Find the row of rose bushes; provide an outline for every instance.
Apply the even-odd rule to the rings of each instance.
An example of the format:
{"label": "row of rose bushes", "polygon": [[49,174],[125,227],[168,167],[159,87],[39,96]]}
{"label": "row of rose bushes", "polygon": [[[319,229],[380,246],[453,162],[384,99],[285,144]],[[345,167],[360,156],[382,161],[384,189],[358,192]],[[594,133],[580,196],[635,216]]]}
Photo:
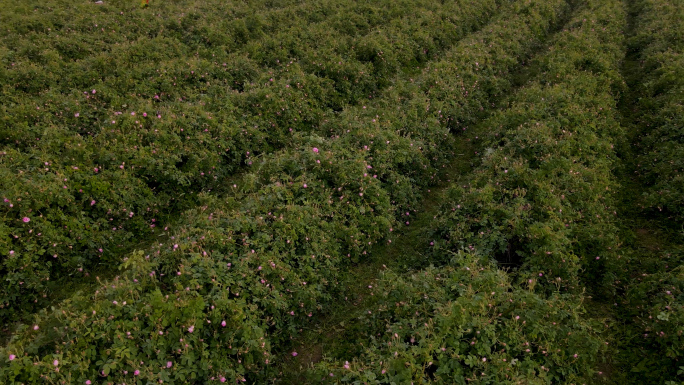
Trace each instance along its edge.
{"label": "row of rose bushes", "polygon": [[347,383],[390,384],[395,383],[502,384],[596,383],[601,374],[597,369],[606,346],[601,326],[586,318],[583,307],[584,287],[600,282],[615,257],[616,232],[613,203],[612,144],[622,136],[615,99],[624,84],[618,70],[622,59],[626,13],[621,0],[590,0],[582,2],[575,16],[553,40],[548,51],[533,60],[534,77],[509,99],[508,105],[480,124],[477,132],[486,151],[471,177],[462,179],[446,192],[446,199],[424,239],[434,249],[425,256],[405,256],[420,266],[435,265],[409,274],[388,270],[373,287],[374,307],[359,318],[361,335],[349,343],[360,347],[357,357],[333,357],[308,372],[310,383]]}
{"label": "row of rose bushes", "polygon": [[625,256],[623,271],[615,277],[620,289],[615,299],[616,314],[620,324],[616,360],[629,374],[629,382],[634,384],[653,383],[676,385],[684,382],[684,298],[684,252],[680,244],[679,248],[668,247],[661,250],[650,250],[643,248],[637,248]]}
{"label": "row of rose bushes", "polygon": [[[0,244],[2,286],[0,290],[0,316],[6,320],[18,311],[41,307],[43,297],[74,273],[119,262],[122,253],[166,224],[174,213],[197,203],[196,193],[218,187],[224,178],[242,167],[251,165],[255,157],[291,144],[294,132],[328,133],[324,122],[336,118],[334,111],[378,95],[400,71],[424,63],[486,22],[498,7],[498,1],[490,0],[473,4],[462,1],[445,3],[428,0],[420,2],[383,2],[372,6],[350,1],[330,1],[304,7],[259,10],[259,5],[239,12],[243,17],[232,22],[257,23],[261,27],[239,46],[193,43],[164,21],[180,19],[183,29],[233,42],[236,32],[214,18],[229,12],[229,4],[214,4],[216,14],[203,21],[197,12],[184,13],[188,4],[161,2],[148,10],[132,10],[117,2],[93,13],[77,7],[70,12],[53,13],[50,6],[61,7],[55,3],[11,5],[17,18],[3,42],[1,75],[4,100],[0,128],[0,189],[3,199]],[[75,56],[59,50],[83,40],[94,46]],[[349,18],[360,25],[341,35]],[[266,46],[274,61],[258,57]],[[311,20],[316,8],[322,8],[320,20]]]}
{"label": "row of rose bushes", "polygon": [[[397,208],[412,206],[420,197],[421,189],[430,184],[449,160],[453,136],[448,133],[448,122],[434,106],[450,104],[456,116],[472,116],[511,86],[504,79],[545,35],[555,19],[568,7],[564,0],[515,2],[507,5],[501,15],[480,32],[470,36],[416,78],[399,84],[366,106],[348,109],[325,125],[334,135],[329,138],[295,133],[292,147],[255,158],[252,171],[227,186],[236,186],[223,197],[201,193],[201,208],[189,211],[170,241],[130,255],[121,267],[125,270],[115,279],[102,283],[95,293],[78,294],[52,311],[37,314],[35,324],[21,328],[0,355],[11,358],[0,371],[0,380],[9,383],[49,380],[58,383],[96,381],[107,383],[162,381],[168,382],[265,381],[275,374],[268,369],[285,342],[336,299],[338,273],[356,260],[364,258],[375,243],[380,242],[392,231]],[[468,92],[450,94],[443,91],[464,87]]]}
{"label": "row of rose bushes", "polygon": [[639,96],[636,116],[641,131],[637,142],[639,146],[638,170],[648,188],[645,194],[645,206],[656,212],[665,212],[676,223],[681,224],[684,220],[684,107],[682,103],[684,96],[684,27],[681,22],[684,15],[684,4],[677,1],[655,0],[635,0],[635,6],[639,11],[635,29],[636,33],[630,40],[630,48],[637,52],[640,66],[636,75],[639,79],[634,92]]}
{"label": "row of rose bushes", "polygon": [[425,238],[435,241],[434,255],[429,256],[431,262],[449,262],[444,251],[471,249],[492,257],[505,267],[521,267],[518,275],[522,283],[533,278],[544,287],[555,290],[559,278],[562,291],[581,292],[584,286],[579,280],[581,269],[583,278],[596,284],[615,261],[615,251],[619,243],[615,223],[616,212],[614,194],[617,184],[611,172],[616,162],[614,144],[623,136],[615,99],[625,87],[618,66],[623,54],[623,8],[615,2],[600,4],[590,0],[584,13],[572,20],[554,42],[549,53],[534,60],[532,65],[539,74],[511,98],[507,108],[496,112],[481,125],[482,162],[467,183],[452,186],[447,193],[448,197],[435,221],[435,227],[426,231]]}
{"label": "row of rose bushes", "polygon": [[480,255],[465,253],[453,254],[454,262],[447,266],[431,267],[410,274],[387,270],[373,286],[372,293],[379,299],[359,321],[362,335],[347,336],[359,351],[357,356],[338,357],[317,364],[307,372],[306,383],[360,383],[373,384],[412,383],[467,384],[509,384],[592,383],[597,380],[596,366],[600,354],[606,347],[594,324],[587,320],[576,295],[557,292],[551,295],[536,292],[533,284],[523,287],[512,282],[511,276]]}
{"label": "row of rose bushes", "polygon": [[635,247],[628,255],[623,267],[617,277],[621,290],[616,300],[619,319],[624,325],[621,329],[620,363],[630,369],[630,377],[634,383],[650,383],[679,384],[684,382],[684,254],[681,243],[681,233],[684,216],[684,111],[681,104],[684,99],[684,27],[681,22],[684,17],[684,3],[670,0],[636,0],[632,4],[636,12],[634,35],[630,37],[628,46],[639,65],[630,75],[634,77],[634,94],[639,96],[631,116],[636,119],[636,134],[633,151],[636,155],[637,171],[646,188],[643,196],[629,201],[662,221],[672,234],[672,240],[648,247]]}

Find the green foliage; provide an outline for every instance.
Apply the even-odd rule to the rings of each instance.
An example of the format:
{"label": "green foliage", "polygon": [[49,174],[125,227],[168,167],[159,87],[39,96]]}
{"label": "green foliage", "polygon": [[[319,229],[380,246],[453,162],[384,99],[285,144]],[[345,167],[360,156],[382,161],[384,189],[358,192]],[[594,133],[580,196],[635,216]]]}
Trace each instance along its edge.
{"label": "green foliage", "polygon": [[684,353],[684,251],[675,249],[646,253],[635,253],[629,256],[629,268],[618,277],[624,284],[624,296],[618,298],[616,303],[619,317],[624,323],[619,335],[621,352],[620,357],[633,378],[642,383],[664,383],[671,380],[684,381],[684,374],[680,368]]}
{"label": "green foliage", "polygon": [[645,207],[657,212],[663,211],[677,223],[681,224],[684,219],[684,109],[681,102],[684,96],[684,28],[680,22],[684,16],[684,4],[677,1],[655,0],[638,0],[635,5],[641,10],[636,21],[636,34],[630,40],[630,48],[637,52],[641,67],[636,74],[638,81],[636,93],[639,97],[636,115],[641,130],[639,141],[640,158],[638,158],[639,170],[649,188],[645,193]]}
{"label": "green foliage", "polygon": [[309,374],[311,383],[353,383],[358,380],[369,384],[422,383],[465,384],[472,382],[483,384],[521,383],[533,384],[570,383],[592,375],[597,356],[604,346],[591,325],[582,319],[580,297],[557,292],[547,297],[534,292],[534,285],[525,288],[513,285],[508,275],[493,264],[479,261],[479,257],[468,254],[456,254],[454,265],[437,268],[431,267],[407,276],[388,270],[371,292],[379,297],[378,307],[362,317],[362,329],[367,336],[359,356],[338,363],[326,362],[319,364]]}
{"label": "green foliage", "polygon": [[[572,383],[597,380],[595,369],[607,344],[599,337],[600,327],[583,316],[583,289],[614,277],[617,257],[611,250],[617,246],[611,190],[616,186],[611,173],[612,141],[621,136],[613,92],[623,87],[619,71],[625,17],[622,3],[617,1],[588,1],[551,43],[549,51],[534,60],[538,75],[510,98],[506,107],[481,123],[478,131],[487,133],[481,144],[487,149],[471,177],[454,183],[427,234],[434,245],[430,255],[420,258],[405,256],[426,264],[440,264],[406,275],[388,271],[370,293],[378,297],[377,305],[360,319],[362,326],[352,345],[361,346],[346,358],[338,355],[308,371],[310,382],[387,384],[400,383],[489,384],[512,383]],[[509,274],[501,266],[512,263],[518,268]]]}
{"label": "green foliage", "polygon": [[[633,87],[634,102],[628,112],[635,124],[634,154],[634,173],[646,187],[642,197],[629,197],[632,212],[646,213],[660,228],[656,232],[665,234],[643,245],[639,241],[625,256],[625,262],[614,279],[620,291],[615,303],[622,326],[617,337],[619,348],[618,358],[629,373],[629,378],[635,383],[658,383],[677,384],[684,383],[684,372],[681,363],[684,358],[684,298],[682,294],[684,279],[682,272],[682,225],[684,218],[684,179],[681,174],[684,169],[684,121],[682,117],[682,97],[684,93],[684,44],[682,38],[684,29],[679,21],[684,17],[684,4],[678,1],[660,0],[640,0],[632,2],[635,11],[634,32],[627,43],[635,65],[630,74]],[[638,228],[636,238],[650,237],[648,229]]]}
{"label": "green foliage", "polygon": [[[614,144],[624,137],[615,101],[626,90],[619,68],[624,56],[626,13],[620,0],[351,1],[258,0],[238,2],[207,0],[153,1],[148,7],[121,0],[67,4],[58,0],[19,2],[0,0],[0,64],[0,218],[0,319],[17,324],[10,341],[0,349],[0,383],[272,383],[281,375],[278,365],[297,336],[344,297],[343,276],[363,266],[396,227],[408,226],[425,190],[443,178],[464,131],[476,130],[477,165],[451,185],[438,213],[420,236],[432,245],[425,255],[404,255],[405,263],[417,270],[387,269],[369,291],[378,301],[346,330],[344,348],[304,372],[309,383],[488,383],[593,383],[607,350],[603,324],[585,312],[585,291],[624,296],[612,312],[625,323],[618,360],[647,383],[680,380],[684,324],[682,254],[678,248],[643,257],[624,251],[618,238]],[[662,209],[672,219],[681,219],[681,29],[682,6],[672,0],[638,0],[640,32],[628,42],[641,61],[637,118],[642,126],[640,172],[649,186],[647,207]],[[98,274],[94,284],[49,307],[51,295],[63,286]],[[513,78],[521,66],[529,66],[530,80]]]}
{"label": "green foliage", "polygon": [[430,256],[430,263],[447,257],[443,250],[472,250],[495,259],[504,267],[520,267],[518,274],[520,281],[534,279],[552,291],[560,281],[562,290],[581,292],[585,284],[579,283],[580,269],[588,283],[611,278],[605,275],[616,257],[614,251],[619,243],[614,222],[615,210],[612,192],[617,187],[610,170],[614,161],[613,144],[622,134],[618,121],[613,89],[620,89],[622,81],[618,72],[624,23],[624,10],[615,2],[589,2],[586,10],[580,12],[552,42],[549,52],[534,60],[532,65],[538,67],[539,75],[508,100],[507,107],[481,123],[483,156],[471,179],[451,188],[432,229],[426,229],[426,237],[435,241],[434,255]]}
{"label": "green foliage", "polygon": [[2,17],[4,32],[0,45],[0,83],[3,99],[0,129],[0,189],[3,198],[0,237],[1,266],[0,317],[7,320],[18,312],[44,306],[43,297],[59,287],[59,281],[119,262],[122,255],[167,225],[179,212],[198,203],[196,193],[221,188],[224,179],[252,165],[256,156],[296,145],[295,133],[330,135],[326,122],[335,119],[338,111],[374,98],[393,83],[399,71],[415,72],[415,67],[433,59],[485,22],[498,7],[495,0],[466,5],[464,1],[377,2],[372,5],[348,1],[330,1],[313,4],[261,1],[238,4],[187,0],[182,2],[157,2],[145,10],[119,0],[101,5],[85,3],[66,10],[61,2],[0,3],[7,11]]}
{"label": "green foliage", "polygon": [[[60,309],[38,315],[36,325],[74,324],[73,335],[53,334],[44,328],[19,333],[5,351],[23,356],[0,374],[9,383],[47,376],[67,380],[77,371],[55,373],[49,365],[27,365],[27,361],[42,360],[48,363],[58,349],[63,364],[80,368],[79,379],[95,378],[111,357],[114,344],[124,344],[129,355],[115,359],[117,370],[107,374],[111,380],[129,381],[137,369],[144,380],[170,379],[178,382],[194,373],[201,380],[224,377],[230,381],[253,380],[274,360],[272,346],[280,346],[334,299],[337,271],[365,257],[373,244],[383,240],[394,222],[396,210],[415,206],[422,187],[430,185],[450,156],[451,140],[446,121],[429,103],[443,104],[455,97],[441,90],[429,100],[428,93],[465,84],[474,94],[459,96],[461,116],[475,116],[488,99],[506,90],[508,82],[498,82],[486,92],[478,90],[483,81],[470,61],[491,62],[497,72],[508,73],[544,32],[538,31],[516,37],[521,42],[510,49],[474,43],[494,39],[500,32],[553,19],[562,9],[565,2],[539,3],[539,13],[513,3],[508,9],[530,15],[510,25],[501,17],[491,28],[461,42],[436,65],[446,73],[456,74],[433,86],[435,69],[429,67],[416,77],[398,83],[367,105],[348,108],[320,127],[330,138],[294,132],[286,149],[250,156],[251,171],[237,180],[222,199],[202,193],[197,199],[202,208],[189,211],[168,243],[148,248],[149,265],[135,263],[119,278],[103,284],[96,293],[68,301]],[[164,361],[176,362],[184,357],[185,348],[202,358],[183,364],[183,369],[164,369]],[[77,322],[85,316],[92,320],[86,334]],[[143,335],[165,340],[159,343],[140,344]],[[221,319],[229,323],[233,316],[240,327],[219,327]],[[94,355],[84,355],[80,344],[93,346]],[[129,331],[138,334],[130,339],[116,337]],[[157,306],[165,310],[149,317]]]}

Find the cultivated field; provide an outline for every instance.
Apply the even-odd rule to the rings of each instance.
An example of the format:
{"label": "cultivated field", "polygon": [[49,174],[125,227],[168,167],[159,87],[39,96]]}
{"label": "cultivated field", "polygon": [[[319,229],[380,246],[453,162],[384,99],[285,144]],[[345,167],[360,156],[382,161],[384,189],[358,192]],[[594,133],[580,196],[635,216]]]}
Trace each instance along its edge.
{"label": "cultivated field", "polygon": [[677,0],[151,0],[148,6],[135,0],[27,0],[0,0],[0,353],[0,383],[5,384],[508,384],[684,384],[684,2]]}

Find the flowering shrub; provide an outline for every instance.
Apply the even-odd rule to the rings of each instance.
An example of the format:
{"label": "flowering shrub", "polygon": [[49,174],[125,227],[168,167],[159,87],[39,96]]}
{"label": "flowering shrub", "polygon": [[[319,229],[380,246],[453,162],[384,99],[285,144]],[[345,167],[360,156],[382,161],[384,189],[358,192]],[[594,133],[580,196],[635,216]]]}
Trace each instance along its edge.
{"label": "flowering shrub", "polygon": [[615,1],[602,4],[589,1],[588,10],[577,15],[554,40],[548,53],[534,60],[540,74],[509,99],[508,108],[495,113],[480,125],[486,136],[481,140],[485,153],[471,180],[451,187],[432,228],[426,231],[426,238],[435,240],[433,261],[448,262],[446,250],[472,250],[495,259],[504,267],[521,267],[517,274],[522,281],[534,280],[553,291],[559,282],[563,290],[582,291],[584,285],[578,281],[580,268],[591,282],[609,277],[603,276],[615,261],[614,251],[618,245],[614,201],[611,193],[617,187],[610,170],[614,161],[613,142],[622,135],[611,89],[620,89],[622,82],[618,69],[621,52],[624,11]]}
{"label": "flowering shrub", "polygon": [[684,347],[684,253],[680,250],[667,250],[655,253],[646,253],[642,251],[629,256],[629,263],[624,274],[618,275],[624,295],[616,299],[618,315],[623,323],[619,334],[621,347],[619,359],[630,369],[632,377],[641,382],[666,383],[670,381],[684,381],[682,363]]}
{"label": "flowering shrub", "polygon": [[[377,306],[361,316],[361,336],[349,343],[360,347],[356,357],[333,357],[308,372],[310,382],[387,384],[396,383],[574,383],[594,378],[596,364],[606,345],[593,325],[582,317],[583,288],[604,272],[591,264],[615,256],[609,250],[616,245],[616,229],[610,208],[613,183],[610,168],[612,140],[621,135],[611,89],[619,89],[621,81],[618,71],[625,15],[621,1],[588,1],[551,43],[549,52],[535,59],[538,75],[510,99],[507,107],[482,123],[483,130],[489,129],[483,145],[489,148],[470,180],[461,180],[448,191],[448,198],[430,229],[435,250],[427,257],[405,256],[425,264],[439,263],[441,267],[424,269],[406,276],[389,270],[372,290]],[[512,275],[499,268],[509,257],[520,266]],[[588,277],[580,277],[580,267],[586,268]],[[604,268],[615,274],[615,263]],[[571,169],[567,176],[559,173]]]}
{"label": "flowering shrub", "polygon": [[[0,349],[0,383],[273,383],[283,374],[276,364],[283,356],[298,357],[290,342],[345,297],[341,279],[355,264],[364,264],[397,227],[415,225],[407,219],[453,159],[460,132],[477,128],[478,159],[473,172],[453,183],[423,238],[432,246],[426,254],[402,256],[416,271],[387,270],[368,290],[377,299],[346,333],[347,346],[304,372],[308,383],[532,383],[595,383],[602,374],[597,367],[605,355],[636,373],[634,381],[659,382],[680,380],[684,325],[682,253],[675,247],[645,255],[625,250],[618,238],[614,144],[624,137],[615,100],[626,89],[619,68],[624,55],[625,4],[618,0],[348,1],[305,2],[290,0],[154,2],[144,9],[122,0],[74,5],[74,12],[53,0],[38,3],[1,1],[0,21],[7,32],[0,39],[0,83],[4,95],[0,120],[0,188],[2,195],[0,230],[0,318],[17,323],[10,341]],[[643,135],[642,171],[652,189],[645,195],[650,206],[662,208],[671,219],[679,218],[677,123],[680,62],[677,18],[682,7],[668,0],[638,0],[640,33],[629,42],[642,61],[644,99],[639,102],[640,123],[654,126]],[[624,295],[603,320],[584,313],[585,291]],[[48,308],[49,293],[62,285],[105,271],[106,278]],[[608,351],[605,331],[612,315],[624,322],[619,349]],[[530,78],[514,92],[513,72],[526,65]]]}
{"label": "flowering shrub", "polygon": [[657,212],[663,211],[677,223],[681,223],[684,217],[684,111],[681,103],[684,92],[684,43],[681,37],[683,28],[679,21],[684,15],[684,6],[678,1],[643,0],[635,2],[640,11],[637,19],[636,34],[630,40],[630,48],[636,52],[641,66],[634,75],[638,82],[635,93],[639,96],[639,108],[636,114],[640,130],[637,142],[641,155],[638,159],[639,170],[649,188],[645,194],[646,207]]}
{"label": "flowering shrub", "polygon": [[[44,311],[35,320],[39,328],[20,331],[5,350],[16,357],[6,369],[0,369],[0,378],[9,383],[49,378],[55,381],[83,381],[106,376],[109,381],[184,381],[188,379],[237,381],[258,379],[274,359],[272,353],[333,300],[336,290],[338,271],[365,257],[374,244],[383,240],[395,222],[396,209],[414,205],[422,187],[431,184],[449,159],[453,137],[448,134],[447,120],[431,107],[426,95],[440,87],[466,86],[475,93],[458,96],[463,116],[474,116],[489,98],[504,92],[509,83],[498,80],[486,93],[478,91],[479,84],[490,84],[476,75],[478,68],[464,65],[473,59],[491,63],[497,73],[507,74],[543,36],[546,30],[528,29],[529,24],[546,24],[560,13],[566,3],[559,1],[523,5],[514,2],[505,9],[521,16],[509,21],[499,18],[486,29],[459,43],[438,65],[442,72],[455,75],[432,87],[434,69],[429,67],[413,79],[400,82],[369,103],[347,109],[319,127],[327,139],[312,132],[294,132],[286,149],[250,155],[250,171],[233,181],[222,179],[227,192],[221,196],[202,193],[197,198],[200,208],[188,211],[168,241],[129,256],[119,277],[102,285],[94,294],[76,296],[53,311]],[[501,33],[527,30],[514,37],[523,43],[506,47],[475,43],[496,40]],[[49,364],[55,354],[72,370],[57,372]],[[455,96],[439,91],[431,103],[444,103]],[[166,365],[180,360],[182,365]],[[66,329],[56,325],[74,325]]]}
{"label": "flowering shrub", "polygon": [[458,253],[452,266],[425,269],[407,276],[387,270],[371,291],[379,298],[377,306],[362,317],[362,329],[368,336],[360,340],[364,347],[357,358],[317,364],[308,374],[310,383],[351,383],[358,381],[374,384],[409,383],[437,383],[464,384],[471,382],[486,384],[515,383],[569,383],[591,376],[598,353],[605,347],[589,322],[583,320],[577,296],[557,292],[549,297],[535,293],[531,286],[523,288],[512,284],[509,276],[493,264],[481,261],[479,256]]}
{"label": "flowering shrub", "polygon": [[[198,9],[188,13],[186,5],[159,2],[143,11],[123,1],[108,2],[93,11],[94,4],[84,3],[68,13],[50,11],[59,4],[4,3],[3,25],[9,30],[2,36],[1,76],[5,91],[0,127],[0,188],[3,200],[0,248],[3,283],[0,289],[0,316],[7,320],[20,309],[41,308],[43,298],[64,279],[118,262],[123,254],[176,217],[178,212],[197,203],[196,193],[219,188],[225,178],[253,164],[255,157],[294,144],[294,133],[328,134],[326,122],[336,117],[337,111],[373,98],[390,85],[400,70],[410,71],[432,59],[487,21],[499,6],[495,0],[473,3],[428,1],[363,5],[350,1],[328,1],[316,5],[294,4],[287,11],[260,1],[238,6],[197,2]],[[392,39],[401,39],[403,45],[392,45]]]}
{"label": "flowering shrub", "polygon": [[658,232],[671,232],[670,236],[647,248],[639,244],[628,254],[615,279],[620,295],[614,302],[622,325],[619,336],[619,362],[630,370],[630,376],[635,382],[675,384],[684,382],[684,297],[682,293],[684,289],[683,256],[681,241],[684,195],[683,163],[684,151],[682,109],[684,46],[681,39],[683,28],[678,21],[684,16],[684,5],[677,1],[641,0],[632,3],[635,10],[634,33],[628,41],[628,47],[636,65],[629,73],[636,102],[629,111],[630,117],[635,119],[633,152],[639,156],[630,161],[635,163],[635,172],[647,187],[642,197],[629,197],[629,203],[639,207],[635,211],[644,211],[658,222]]}

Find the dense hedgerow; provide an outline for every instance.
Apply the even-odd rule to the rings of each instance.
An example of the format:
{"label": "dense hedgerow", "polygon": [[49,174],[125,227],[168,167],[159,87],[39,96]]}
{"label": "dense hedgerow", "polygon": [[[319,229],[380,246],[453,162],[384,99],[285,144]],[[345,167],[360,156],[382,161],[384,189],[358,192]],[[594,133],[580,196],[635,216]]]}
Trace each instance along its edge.
{"label": "dense hedgerow", "polygon": [[606,263],[611,264],[617,244],[613,195],[616,185],[610,169],[615,160],[612,144],[622,135],[614,96],[624,87],[618,68],[622,53],[622,30],[624,26],[624,11],[615,1],[605,4],[589,1],[589,9],[573,20],[555,39],[548,53],[533,61],[540,74],[510,99],[508,107],[494,114],[480,125],[484,135],[480,145],[485,148],[481,164],[468,181],[452,187],[432,230],[426,233],[426,238],[435,241],[435,259],[446,255],[443,250],[469,249],[491,257],[510,267],[520,266],[521,279],[534,279],[553,289],[560,278],[563,290],[581,291],[583,285],[578,282],[579,269],[583,269],[587,278],[594,280],[606,273]]}
{"label": "dense hedgerow", "polygon": [[293,143],[293,133],[306,132],[328,135],[322,125],[342,109],[372,98],[389,86],[399,70],[409,70],[433,58],[485,22],[498,7],[496,0],[467,4],[462,1],[443,3],[428,0],[421,2],[386,2],[373,5],[334,1],[312,4],[274,3],[268,6],[259,2],[238,6],[190,1],[178,3],[159,2],[149,9],[137,10],[123,2],[109,2],[103,7],[85,3],[67,14],[58,3],[2,4],[13,12],[4,13],[0,76],[3,96],[0,124],[0,189],[3,199],[0,250],[2,254],[0,312],[5,319],[41,300],[60,278],[119,261],[122,253],[183,209],[197,202],[196,193],[220,187],[223,179],[242,167],[251,165],[256,157]]}
{"label": "dense hedgerow", "polygon": [[630,371],[630,379],[635,383],[651,383],[678,384],[684,381],[684,298],[684,252],[680,249],[667,249],[662,251],[636,252],[629,255],[629,262],[625,267],[625,274],[618,276],[623,289],[616,299],[616,313],[623,324],[619,331],[619,358]]}
{"label": "dense hedgerow", "polygon": [[322,362],[307,374],[311,383],[364,383],[369,384],[416,383],[465,384],[531,384],[570,383],[589,377],[595,364],[596,357],[604,345],[590,323],[584,319],[575,295],[556,292],[549,296],[536,293],[533,284],[523,287],[513,284],[510,277],[494,264],[482,261],[481,255],[454,254],[454,265],[425,269],[406,276],[388,269],[370,291],[378,298],[377,305],[360,318],[360,329],[367,333],[367,338],[354,341],[361,351],[359,357],[349,357],[341,362]]}
{"label": "dense hedgerow", "polygon": [[[610,142],[621,135],[613,92],[622,88],[622,80],[617,70],[621,57],[625,11],[621,2],[617,1],[588,1],[562,32],[554,39],[549,52],[534,60],[539,74],[509,100],[509,106],[481,124],[490,131],[484,142],[490,147],[470,180],[461,181],[448,192],[449,196],[431,229],[437,246],[427,259],[413,258],[424,263],[438,263],[440,267],[421,270],[407,277],[389,271],[372,290],[379,304],[360,319],[364,335],[354,342],[361,347],[356,357],[318,364],[309,374],[311,380],[326,383],[354,383],[383,384],[416,382],[497,384],[504,383],[574,383],[591,380],[605,345],[594,325],[582,318],[582,286],[595,284],[587,279],[602,278],[602,260],[617,258],[610,250],[616,246],[611,190],[615,184],[609,167],[613,157]],[[520,266],[511,277],[498,264],[513,253]],[[588,270],[586,281],[580,280],[580,267]],[[607,265],[613,278],[615,263]]]}
{"label": "dense hedgerow", "polygon": [[[326,123],[333,134],[331,138],[295,134],[288,149],[255,157],[251,172],[235,183],[235,191],[222,198],[202,196],[202,208],[190,212],[168,243],[131,256],[122,266],[125,270],[116,280],[105,282],[94,295],[75,296],[55,311],[42,313],[35,321],[39,328],[20,331],[4,352],[17,357],[0,374],[5,383],[51,378],[55,381],[82,381],[105,376],[107,381],[190,381],[204,382],[210,379],[234,381],[258,379],[273,360],[272,353],[333,299],[338,271],[366,254],[372,245],[384,239],[394,221],[396,207],[414,204],[422,186],[429,185],[449,158],[451,137],[445,120],[429,104],[445,102],[439,98],[427,99],[426,93],[440,87],[466,86],[473,94],[460,96],[462,116],[474,116],[487,99],[506,90],[498,87],[481,93],[480,63],[492,63],[490,70],[504,77],[543,36],[546,29],[528,26],[549,25],[565,7],[564,1],[514,3],[506,7],[509,17],[502,17],[485,30],[459,43],[440,65],[443,72],[455,75],[433,84],[434,69],[426,68],[422,75],[388,89],[384,97],[341,113],[337,120]],[[516,44],[496,38],[505,32]],[[52,361],[57,359],[62,370],[56,372]],[[455,97],[442,92],[444,99]]]}
{"label": "dense hedgerow", "polygon": [[[684,4],[678,1],[660,0],[640,0],[633,2],[636,13],[634,35],[627,41],[639,64],[630,75],[634,76],[634,94],[638,96],[637,102],[630,107],[629,116],[635,119],[636,136],[633,151],[637,155],[635,168],[646,188],[643,199],[628,199],[629,203],[645,208],[661,220],[660,225],[674,233],[675,243],[681,243],[681,226],[684,219],[684,179],[681,174],[684,169],[684,125],[682,103],[684,99],[684,29],[680,21],[684,16]],[[630,379],[636,383],[655,383],[676,384],[684,381],[684,273],[682,267],[684,254],[681,249],[666,241],[650,247],[633,247],[616,280],[616,285],[622,289],[616,299],[618,317],[625,324],[621,329],[619,358],[631,374]]]}
{"label": "dense hedgerow", "polygon": [[[417,206],[419,188],[435,181],[451,154],[448,149],[452,135],[467,129],[470,124],[485,114],[483,110],[504,93],[511,89],[511,71],[521,64],[524,56],[536,46],[555,20],[568,7],[565,2],[546,3],[542,6],[536,2],[526,1],[513,3],[481,31],[470,36],[446,53],[444,59],[429,64],[419,77],[394,85],[380,98],[358,109],[350,109],[341,113],[337,119],[324,122],[323,129],[330,133],[332,140],[348,141],[351,148],[363,148],[369,152],[368,159],[374,163],[377,175],[391,193],[392,202],[400,213]],[[392,146],[386,146],[387,134],[421,141],[422,145],[415,144],[428,161],[428,165],[409,154],[417,149],[394,150]],[[377,138],[369,129],[376,127],[385,130],[384,139]],[[383,164],[393,164],[391,168],[384,168]],[[439,167],[429,171],[430,164]],[[458,121],[452,116],[459,116]]]}
{"label": "dense hedgerow", "polygon": [[678,1],[656,0],[641,0],[635,2],[640,11],[635,27],[636,33],[630,40],[630,48],[638,52],[638,59],[641,65],[636,75],[639,80],[635,93],[639,95],[638,110],[636,115],[641,131],[639,141],[641,155],[638,159],[639,171],[649,188],[645,193],[645,205],[652,210],[664,211],[679,224],[684,220],[684,108],[682,104],[684,97],[684,30],[681,21],[684,17],[684,4]]}

